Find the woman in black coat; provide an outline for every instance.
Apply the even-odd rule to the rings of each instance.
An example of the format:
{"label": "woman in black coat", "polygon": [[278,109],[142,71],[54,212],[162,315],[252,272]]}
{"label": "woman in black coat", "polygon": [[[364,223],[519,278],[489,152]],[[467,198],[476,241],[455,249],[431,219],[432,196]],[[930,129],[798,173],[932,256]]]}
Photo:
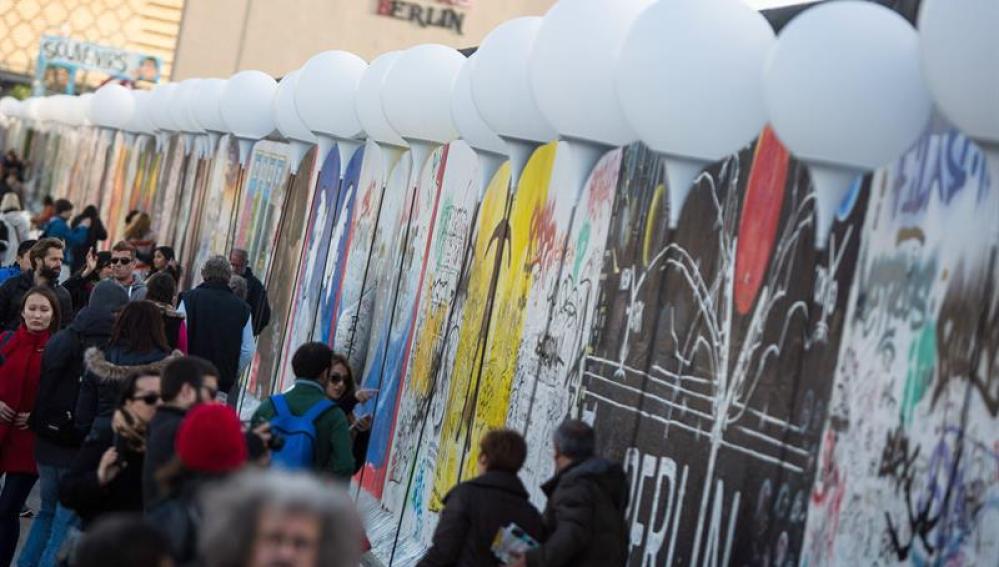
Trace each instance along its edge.
{"label": "woman in black coat", "polygon": [[480,455],[478,461],[480,475],[453,488],[445,498],[439,522],[435,530],[431,547],[416,567],[433,567],[456,566],[461,567],[496,566],[503,565],[490,548],[498,532],[513,523],[525,534],[537,542],[541,542],[543,534],[542,517],[530,502],[528,494],[517,474],[526,459],[527,447],[522,435],[512,430],[492,430],[480,440]]}
{"label": "woman in black coat", "polygon": [[150,373],[136,373],[126,380],[113,421],[112,431],[94,429],[84,443],[60,486],[60,499],[64,506],[74,510],[80,516],[85,530],[96,519],[105,513],[142,511],[142,468],[145,452],[146,427],[160,403],[160,376]]}
{"label": "woman in black coat", "polygon": [[179,351],[171,351],[165,336],[163,319],[158,308],[149,301],[137,301],[127,304],[115,322],[109,344],[104,349],[94,347],[87,350],[84,356],[86,371],[82,380],[75,413],[76,426],[81,437],[85,437],[94,429],[110,430],[112,416],[124,382],[134,374],[159,374],[170,361],[184,354]]}

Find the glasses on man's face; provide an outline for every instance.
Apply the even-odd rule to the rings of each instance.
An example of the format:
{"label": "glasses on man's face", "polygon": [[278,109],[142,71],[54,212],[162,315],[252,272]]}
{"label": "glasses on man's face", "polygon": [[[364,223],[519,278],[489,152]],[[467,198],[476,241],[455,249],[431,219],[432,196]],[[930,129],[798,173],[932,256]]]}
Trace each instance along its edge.
{"label": "glasses on man's face", "polygon": [[330,374],[330,383],[335,385],[336,384],[340,384],[345,382],[347,378],[346,374],[335,373]]}
{"label": "glasses on man's face", "polygon": [[158,403],[160,399],[160,395],[156,393],[149,393],[139,396],[134,396],[132,399],[136,401],[140,401],[150,406],[154,406]]}
{"label": "glasses on man's face", "polygon": [[109,261],[109,265],[126,265],[132,262],[132,258],[118,257],[112,257]]}

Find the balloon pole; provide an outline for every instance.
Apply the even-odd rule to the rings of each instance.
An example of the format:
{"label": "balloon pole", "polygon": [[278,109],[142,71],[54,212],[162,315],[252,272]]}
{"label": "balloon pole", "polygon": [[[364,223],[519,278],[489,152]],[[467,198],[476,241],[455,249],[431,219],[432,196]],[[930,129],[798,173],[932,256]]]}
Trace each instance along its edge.
{"label": "balloon pole", "polygon": [[604,154],[611,150],[611,146],[578,139],[567,138],[563,141],[568,146],[572,172],[572,194],[576,199],[580,195],[591,173]]}
{"label": "balloon pole", "polygon": [[474,150],[478,157],[481,180],[480,190],[479,194],[480,198],[484,195],[485,191],[498,171],[507,160],[507,156],[486,151]]}
{"label": "balloon pole", "polygon": [[855,179],[861,172],[853,169],[822,164],[811,163],[809,166],[815,198],[816,233],[815,238],[815,250],[825,250],[831,230],[836,211],[849,191]]}
{"label": "balloon pole", "polygon": [[340,168],[339,177],[342,178],[353,155],[363,144],[363,142],[357,140],[338,138],[336,144],[339,154]]}
{"label": "balloon pole", "polygon": [[534,151],[540,144],[519,139],[511,138],[504,138],[506,145],[511,167],[510,183],[512,188],[515,189],[519,186],[520,177],[527,163]]}
{"label": "balloon pole", "polygon": [[244,138],[238,138],[239,156],[241,166],[245,169],[249,166],[249,164],[255,140]]}
{"label": "balloon pole", "polygon": [[424,165],[431,154],[438,144],[436,144],[420,140],[411,139],[407,140],[410,144],[410,152],[412,167],[410,174],[410,185],[414,185],[419,179]]}
{"label": "balloon pole", "polygon": [[694,185],[695,181],[700,174],[706,164],[702,161],[673,155],[665,155],[663,164],[667,185],[667,194],[669,205],[669,228],[674,231],[677,226],[686,200]]}
{"label": "balloon pole", "polygon": [[384,157],[385,169],[386,175],[388,176],[408,149],[404,147],[389,144],[377,143]]}
{"label": "balloon pole", "polygon": [[325,164],[326,157],[333,148],[336,143],[335,139],[327,135],[321,134],[317,134],[318,139],[317,146],[317,163],[321,172],[322,164]]}

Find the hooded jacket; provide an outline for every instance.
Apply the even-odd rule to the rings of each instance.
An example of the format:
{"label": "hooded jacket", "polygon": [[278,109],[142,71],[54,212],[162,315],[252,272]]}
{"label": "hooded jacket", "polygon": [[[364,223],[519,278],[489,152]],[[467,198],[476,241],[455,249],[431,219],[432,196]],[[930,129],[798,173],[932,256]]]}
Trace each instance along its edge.
{"label": "hooded jacket", "polygon": [[74,417],[84,369],[84,353],[88,348],[105,346],[110,339],[114,318],[113,312],[105,308],[87,306],[82,309],[69,327],[54,335],[47,345],[43,358],[38,400],[31,418],[32,429],[38,434],[35,453],[38,463],[50,466],[69,467],[82,441],[84,432],[77,430]]}
{"label": "hooded jacket", "polygon": [[528,567],[555,567],[559,566],[598,567],[624,566],[628,556],[628,534],[625,518],[628,496],[628,485],[625,473],[620,465],[599,457],[593,457],[569,466],[541,486],[548,498],[543,518],[546,535],[544,544],[526,554]]}
{"label": "hooded jacket", "polygon": [[133,279],[132,284],[128,285],[127,286],[118,282],[125,290],[130,302],[140,301],[145,299],[147,292],[147,287],[144,281],[138,273],[133,273]]}
{"label": "hooded jacket", "polygon": [[[33,412],[37,395],[41,367],[42,353],[50,336],[48,331],[37,333],[30,332],[22,324],[11,336],[1,339],[0,353],[4,359],[0,371],[0,399],[18,413]],[[33,474],[37,471],[34,456],[35,434],[29,430],[18,429],[12,424],[2,423],[0,427],[0,472]]]}
{"label": "hooded jacket", "polygon": [[512,473],[500,471],[490,471],[454,487],[445,498],[440,520],[434,533],[432,546],[416,567],[441,567],[450,566],[465,567],[496,566],[501,565],[491,550],[491,545],[498,531],[511,523],[515,524],[536,540],[540,541],[543,534],[542,517],[529,501],[529,496],[517,475]]}
{"label": "hooded jacket", "polygon": [[117,405],[122,384],[131,375],[150,371],[161,372],[170,361],[184,355],[179,351],[168,352],[163,350],[155,350],[143,353],[128,351],[120,345],[111,345],[105,349],[91,348],[86,351],[84,358],[86,369],[81,386],[76,408],[76,423],[78,431],[86,435],[97,429],[109,430],[111,417]]}

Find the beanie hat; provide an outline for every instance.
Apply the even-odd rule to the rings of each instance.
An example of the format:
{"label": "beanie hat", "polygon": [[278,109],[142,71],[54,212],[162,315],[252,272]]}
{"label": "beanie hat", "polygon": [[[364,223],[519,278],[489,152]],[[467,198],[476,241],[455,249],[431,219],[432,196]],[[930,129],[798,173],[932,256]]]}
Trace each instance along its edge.
{"label": "beanie hat", "polygon": [[209,404],[200,404],[191,409],[181,424],[176,438],[175,447],[177,455],[185,468],[195,472],[216,473],[224,473],[233,471],[241,467],[247,461],[247,446],[238,416],[233,409],[225,405]]}
{"label": "beanie hat", "polygon": [[122,286],[113,280],[107,279],[99,282],[94,288],[89,299],[88,306],[96,310],[103,312],[113,312],[122,308],[127,305],[129,301],[128,294]]}

